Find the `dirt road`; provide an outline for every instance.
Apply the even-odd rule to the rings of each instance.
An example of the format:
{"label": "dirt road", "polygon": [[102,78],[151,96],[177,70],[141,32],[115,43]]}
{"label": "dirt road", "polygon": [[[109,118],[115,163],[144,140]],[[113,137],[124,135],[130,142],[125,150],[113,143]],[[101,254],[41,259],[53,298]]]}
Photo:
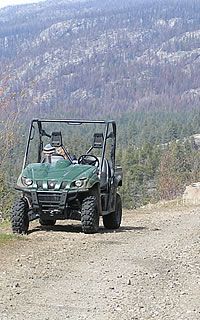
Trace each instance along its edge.
{"label": "dirt road", "polygon": [[49,319],[56,320],[65,319],[80,320],[84,319],[91,320],[149,320],[153,319],[162,320],[200,320],[200,208],[154,208],[149,209],[125,212],[122,227],[118,232],[105,231],[102,227],[97,235],[83,235],[79,223],[57,225],[50,230],[38,228],[36,224],[31,226],[31,233],[27,236],[25,241],[19,241],[0,249],[0,320],[45,320]]}

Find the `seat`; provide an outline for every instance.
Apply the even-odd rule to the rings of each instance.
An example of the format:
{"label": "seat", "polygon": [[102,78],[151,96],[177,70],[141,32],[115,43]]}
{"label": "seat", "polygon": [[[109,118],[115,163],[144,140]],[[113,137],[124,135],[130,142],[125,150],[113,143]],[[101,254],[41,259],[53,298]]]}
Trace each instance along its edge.
{"label": "seat", "polygon": [[[100,185],[101,189],[107,189],[108,185],[109,179],[111,176],[111,171],[109,163],[107,159],[103,159],[103,163],[102,170],[100,178]],[[99,158],[100,164],[101,162],[101,158]]]}
{"label": "seat", "polygon": [[54,164],[58,161],[60,160],[64,160],[64,157],[61,155],[57,154],[53,154],[53,155],[46,157],[42,160],[42,163],[50,163]]}
{"label": "seat", "polygon": [[52,156],[51,161],[53,162],[51,163],[56,163],[56,162],[61,160],[65,160],[64,156],[57,154],[53,155]]}

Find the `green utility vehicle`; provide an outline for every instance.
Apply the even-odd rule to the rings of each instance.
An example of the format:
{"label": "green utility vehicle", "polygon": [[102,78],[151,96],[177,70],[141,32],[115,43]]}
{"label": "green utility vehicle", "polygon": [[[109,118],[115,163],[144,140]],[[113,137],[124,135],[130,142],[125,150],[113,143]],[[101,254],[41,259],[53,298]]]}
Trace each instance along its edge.
{"label": "green utility vehicle", "polygon": [[[12,229],[14,233],[28,233],[29,222],[38,218],[41,225],[46,226],[53,226],[57,220],[63,220],[67,219],[80,220],[82,225],[82,229],[84,233],[94,233],[98,231],[99,225],[99,217],[102,216],[105,228],[112,229],[116,229],[120,227],[122,212],[122,207],[120,195],[117,191],[122,184],[122,168],[115,165],[116,135],[116,123],[112,121],[55,120],[44,120],[34,119],[31,123],[23,165],[22,171],[18,179],[16,189],[21,191],[21,197],[14,205],[11,212],[11,217]],[[79,150],[82,150],[80,155],[72,156],[72,150],[68,150],[69,145],[66,138],[71,138],[71,132],[67,134],[67,130],[72,128],[79,132],[80,139],[77,139],[79,143]],[[85,134],[86,142],[80,142],[79,140],[84,138]],[[97,131],[98,132],[92,132],[91,128]]]}

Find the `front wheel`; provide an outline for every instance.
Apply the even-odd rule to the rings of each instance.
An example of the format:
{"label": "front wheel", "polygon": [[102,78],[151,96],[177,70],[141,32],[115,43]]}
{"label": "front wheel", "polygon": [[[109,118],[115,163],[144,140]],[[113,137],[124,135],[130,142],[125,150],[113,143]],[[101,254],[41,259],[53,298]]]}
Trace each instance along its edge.
{"label": "front wheel", "polygon": [[120,195],[117,192],[116,197],[116,202],[115,211],[107,215],[103,216],[103,223],[105,228],[110,229],[118,229],[120,227],[122,216],[122,204]]}
{"label": "front wheel", "polygon": [[25,198],[20,198],[22,199],[17,200],[13,206],[11,212],[11,221],[12,229],[13,233],[24,234],[26,234],[28,231],[29,225],[28,208],[28,204]]}
{"label": "front wheel", "polygon": [[83,200],[81,213],[81,217],[82,229],[85,234],[90,234],[95,233],[98,231],[99,225],[99,213],[98,209],[97,200],[96,196],[88,196]]}

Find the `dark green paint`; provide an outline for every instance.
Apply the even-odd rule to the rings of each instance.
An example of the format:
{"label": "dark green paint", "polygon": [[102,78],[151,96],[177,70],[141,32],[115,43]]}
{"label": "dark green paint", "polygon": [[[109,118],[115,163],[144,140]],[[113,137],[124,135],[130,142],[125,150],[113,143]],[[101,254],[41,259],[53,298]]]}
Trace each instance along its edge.
{"label": "dark green paint", "polygon": [[[22,187],[21,182],[21,177],[25,177],[33,180],[33,184],[28,189],[37,188],[36,182],[39,181],[47,182],[48,181],[56,181],[56,189],[59,190],[62,182],[67,182],[66,188],[72,188],[70,187],[76,188],[73,183],[77,180],[84,179],[85,183],[84,182],[84,187],[91,188],[94,184],[99,182],[98,171],[96,167],[90,165],[74,164],[67,160],[60,160],[55,163],[36,163],[30,164],[23,170],[21,175],[17,183],[19,187]],[[48,188],[43,186],[44,190]]]}

